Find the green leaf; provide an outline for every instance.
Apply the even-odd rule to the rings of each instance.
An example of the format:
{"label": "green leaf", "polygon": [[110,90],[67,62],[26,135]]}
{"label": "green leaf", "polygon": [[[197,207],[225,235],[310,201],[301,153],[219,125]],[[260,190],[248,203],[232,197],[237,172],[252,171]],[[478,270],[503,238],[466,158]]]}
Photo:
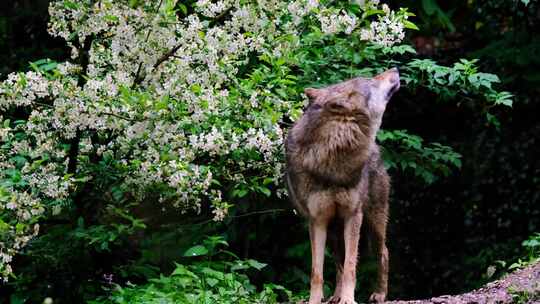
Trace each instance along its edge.
{"label": "green leaf", "polygon": [[410,29],[415,30],[419,30],[419,28],[413,23],[407,20],[403,20],[403,23],[404,27]]}
{"label": "green leaf", "polygon": [[250,266],[258,270],[260,270],[267,266],[267,264],[258,262],[258,261],[251,259],[250,259],[246,261],[249,265]]}
{"label": "green leaf", "polygon": [[263,194],[268,197],[272,196],[271,195],[271,191],[268,188],[264,187],[260,187],[260,186],[256,188]]}
{"label": "green leaf", "polygon": [[205,280],[208,286],[213,287],[219,283],[219,280],[218,280],[214,278],[206,278],[206,280]]}
{"label": "green leaf", "polygon": [[181,3],[179,3],[178,6],[180,10],[181,10],[184,15],[187,15],[188,11],[187,6]]}
{"label": "green leaf", "polygon": [[238,261],[231,267],[231,271],[235,271],[248,269],[251,266],[246,262],[242,261]]}
{"label": "green leaf", "polygon": [[186,268],[184,265],[182,265],[175,263],[176,268],[175,269],[172,273],[171,275],[173,276],[178,275],[176,276],[181,276],[188,277],[197,278],[197,276]]}
{"label": "green leaf", "polygon": [[200,256],[207,255],[208,253],[208,249],[205,247],[201,245],[197,245],[195,246],[194,246],[185,251],[183,255],[185,257]]}
{"label": "green leaf", "polygon": [[248,194],[248,190],[246,189],[235,189],[232,194],[234,198],[235,197],[241,198],[244,197]]}
{"label": "green leaf", "polygon": [[120,20],[118,16],[112,15],[107,15],[103,18],[107,21],[109,21],[113,23],[119,22],[119,20]]}
{"label": "green leaf", "polygon": [[75,10],[79,8],[80,4],[77,3],[72,1],[64,1],[64,7],[68,9]]}

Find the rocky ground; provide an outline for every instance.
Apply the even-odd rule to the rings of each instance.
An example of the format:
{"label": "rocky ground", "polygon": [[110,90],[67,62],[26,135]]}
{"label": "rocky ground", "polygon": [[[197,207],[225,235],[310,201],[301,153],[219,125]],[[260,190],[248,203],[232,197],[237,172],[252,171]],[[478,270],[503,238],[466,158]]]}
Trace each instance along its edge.
{"label": "rocky ground", "polygon": [[500,279],[490,283],[479,289],[466,293],[458,295],[446,295],[424,300],[394,301],[387,301],[388,304],[483,304],[508,303],[525,304],[540,303],[540,261],[522,269],[514,272]]}

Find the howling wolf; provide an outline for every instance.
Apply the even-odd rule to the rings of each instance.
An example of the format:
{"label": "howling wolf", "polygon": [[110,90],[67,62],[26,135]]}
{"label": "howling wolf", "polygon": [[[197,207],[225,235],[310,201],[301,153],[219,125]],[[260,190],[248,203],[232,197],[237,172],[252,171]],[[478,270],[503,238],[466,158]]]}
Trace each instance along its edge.
{"label": "howling wolf", "polygon": [[362,223],[366,224],[376,250],[378,262],[378,277],[376,291],[369,297],[372,302],[384,302],[387,292],[388,264],[388,251],[385,243],[388,212],[388,200],[390,181],[381,159],[379,148],[375,141],[387,103],[400,86],[399,71],[394,68],[372,78],[356,78],[321,89],[307,88],[305,92],[309,99],[309,103],[302,117],[297,121],[289,132],[286,142],[287,170],[286,177],[289,194],[296,208],[309,220],[312,260],[311,283],[309,304],[320,304],[323,297],[323,270],[325,243],[328,235],[337,268],[336,290],[327,303],[353,304],[356,279],[356,272],[358,245]]}

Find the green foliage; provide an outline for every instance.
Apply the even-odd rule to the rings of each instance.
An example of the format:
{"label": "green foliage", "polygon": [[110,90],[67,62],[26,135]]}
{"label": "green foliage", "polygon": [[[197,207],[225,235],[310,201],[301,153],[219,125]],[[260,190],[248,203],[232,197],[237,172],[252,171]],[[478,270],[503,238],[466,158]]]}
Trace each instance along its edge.
{"label": "green foliage", "polygon": [[526,290],[518,290],[514,288],[510,287],[508,291],[512,297],[512,303],[515,304],[523,304],[536,303],[536,301],[540,300],[540,294],[537,292]]}
{"label": "green foliage", "polygon": [[522,242],[522,246],[527,250],[527,257],[530,261],[534,261],[536,259],[540,258],[540,233],[536,233],[533,235],[531,235],[529,239]]}
{"label": "green foliage", "polygon": [[536,233],[530,236],[529,239],[523,241],[521,245],[526,250],[526,254],[524,257],[520,258],[515,262],[511,263],[508,267],[508,270],[520,269],[539,261],[540,261],[540,233]]}
{"label": "green foliage", "polygon": [[437,94],[438,98],[442,100],[451,100],[456,99],[471,102],[478,102],[478,97],[483,97],[480,101],[486,110],[495,105],[512,106],[512,94],[503,91],[499,92],[493,88],[494,84],[499,83],[501,79],[496,75],[478,71],[477,63],[477,59],[470,60],[462,59],[451,67],[442,66],[429,59],[413,59],[406,67],[410,74],[404,78],[405,82],[413,88],[417,87],[421,85]]}
{"label": "green foliage", "polygon": [[[535,233],[526,240],[522,242],[522,246],[526,249],[527,253],[525,257],[518,259],[518,261],[511,264],[507,269],[510,270],[521,269],[533,264],[540,262],[540,233]],[[508,292],[512,295],[513,303],[519,304],[532,303],[540,299],[540,292],[538,291],[540,288],[540,282],[532,282],[531,290],[524,289],[520,290],[510,287]]]}
{"label": "green foliage", "polygon": [[415,176],[422,178],[427,185],[432,183],[441,176],[448,176],[453,168],[461,168],[461,155],[453,150],[452,148],[438,143],[430,143],[424,146],[422,138],[416,135],[412,135],[403,130],[387,131],[383,130],[378,133],[377,138],[380,143],[384,146],[383,155],[386,167],[392,169],[397,169],[405,171],[412,170]]}
{"label": "green foliage", "polygon": [[[112,295],[105,299],[94,300],[88,303],[187,303],[228,303],[232,304],[241,303],[253,303],[270,304],[292,299],[292,293],[280,285],[272,284],[265,284],[260,292],[251,282],[246,274],[250,271],[260,271],[267,265],[251,259],[247,260],[240,260],[232,253],[223,249],[224,246],[228,246],[227,242],[221,237],[208,237],[202,244],[191,247],[183,255],[194,258],[205,257],[201,260],[196,260],[186,265],[176,264],[171,274],[167,276],[161,275],[157,278],[150,279],[148,284],[137,286],[130,284],[126,287],[116,285],[113,289]],[[225,254],[229,259],[218,257]]]}
{"label": "green foliage", "polygon": [[479,254],[476,258],[483,258],[482,262],[484,265],[487,263],[491,264],[487,268],[485,275],[483,277],[484,281],[492,280],[495,278],[501,277],[513,271],[521,269],[536,263],[540,262],[540,233],[535,233],[528,238],[528,239],[521,242],[521,246],[524,250],[516,250],[519,252],[511,254],[518,257],[514,257],[508,260],[495,260],[493,263],[493,256],[497,256],[497,253],[493,252],[495,250],[499,250],[499,254],[503,251],[510,249],[503,246],[497,245],[498,248],[484,250],[483,257]]}
{"label": "green foliage", "polygon": [[[88,303],[184,303],[228,303],[232,304],[241,303],[280,303],[279,299],[284,294],[287,298],[291,298],[291,293],[283,287],[275,284],[265,284],[262,291],[258,292],[247,276],[238,271],[231,270],[235,266],[223,265],[224,270],[218,270],[214,269],[216,263],[209,265],[203,264],[187,266],[177,265],[174,271],[168,276],[161,276],[156,279],[150,279],[148,284],[140,286],[116,287],[111,296],[105,300],[88,301]],[[245,262],[239,261],[237,263],[243,267]]]}

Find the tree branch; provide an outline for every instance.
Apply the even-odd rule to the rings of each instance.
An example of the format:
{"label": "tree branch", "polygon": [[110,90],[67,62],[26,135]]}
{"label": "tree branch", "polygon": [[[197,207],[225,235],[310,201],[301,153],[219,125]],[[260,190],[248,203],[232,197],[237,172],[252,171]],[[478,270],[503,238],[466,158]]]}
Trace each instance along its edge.
{"label": "tree branch", "polygon": [[[88,69],[90,57],[89,52],[96,36],[92,35],[86,37],[84,41],[81,49],[79,61],[82,69],[82,71],[78,78],[78,82],[77,83],[80,88],[83,88],[87,81],[86,77]],[[76,173],[77,167],[77,161],[79,150],[79,145],[82,131],[79,129],[77,129],[75,137],[69,141],[70,147],[68,154],[68,159],[67,173],[72,174]]]}
{"label": "tree branch", "polygon": [[176,53],[177,50],[181,47],[182,43],[180,43],[174,47],[166,53],[159,58],[156,62],[153,67],[155,69],[160,65],[167,60]]}

